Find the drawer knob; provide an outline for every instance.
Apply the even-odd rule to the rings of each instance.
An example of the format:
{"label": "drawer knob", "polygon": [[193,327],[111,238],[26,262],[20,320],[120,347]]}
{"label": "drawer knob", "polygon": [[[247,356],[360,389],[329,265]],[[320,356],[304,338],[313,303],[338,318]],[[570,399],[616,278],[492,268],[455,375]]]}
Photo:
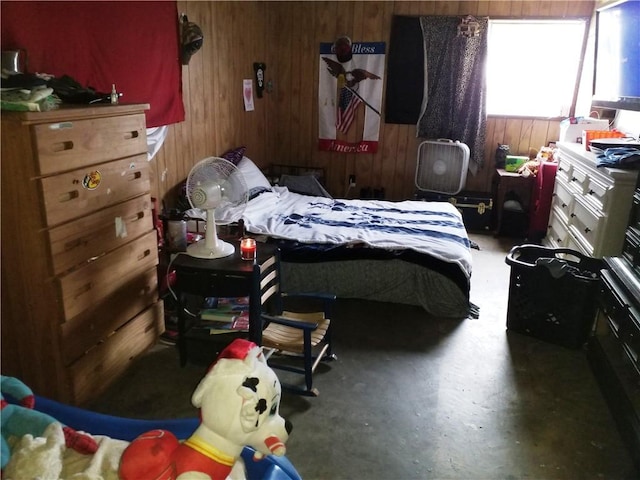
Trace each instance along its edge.
{"label": "drawer knob", "polygon": [[590,190],[588,192],[589,195],[593,195],[595,192],[596,191]]}
{"label": "drawer knob", "polygon": [[591,232],[591,228],[590,230],[587,226],[584,230],[585,233],[587,233]]}
{"label": "drawer knob", "polygon": [[574,213],[573,213],[569,215],[571,216],[569,217],[573,218],[577,215]]}
{"label": "drawer knob", "polygon": [[566,208],[567,206],[567,204],[563,202],[561,205],[562,208]]}
{"label": "drawer knob", "polygon": [[577,178],[576,177],[572,177],[571,180],[572,182],[577,181]]}

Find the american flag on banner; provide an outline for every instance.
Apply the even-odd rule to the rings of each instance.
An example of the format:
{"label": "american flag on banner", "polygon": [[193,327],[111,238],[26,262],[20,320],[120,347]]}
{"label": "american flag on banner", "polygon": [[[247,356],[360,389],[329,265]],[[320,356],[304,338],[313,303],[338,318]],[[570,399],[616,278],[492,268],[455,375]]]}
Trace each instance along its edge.
{"label": "american flag on banner", "polygon": [[[383,82],[385,63],[385,44],[381,42],[353,42],[345,36],[332,43],[321,43],[319,51],[318,117],[318,150],[348,154],[352,153],[365,154],[376,153],[378,149],[379,132],[381,117]],[[343,47],[348,44],[350,55],[346,55]],[[363,122],[355,121],[356,117],[363,118]]]}
{"label": "american flag on banner", "polygon": [[347,133],[354,119],[357,108],[360,103],[362,103],[359,97],[349,88],[345,86],[341,89],[337,114],[336,128],[343,133]]}

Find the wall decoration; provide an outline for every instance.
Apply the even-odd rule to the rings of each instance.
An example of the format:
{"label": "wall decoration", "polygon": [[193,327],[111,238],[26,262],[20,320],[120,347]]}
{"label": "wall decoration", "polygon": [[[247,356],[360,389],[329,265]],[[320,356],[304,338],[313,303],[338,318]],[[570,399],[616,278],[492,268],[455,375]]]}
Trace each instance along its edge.
{"label": "wall decoration", "polygon": [[[354,43],[347,37],[341,37],[334,43],[320,43],[319,96],[319,150],[344,153],[376,153],[378,145],[385,59],[385,43],[381,42]],[[364,109],[364,121],[361,131],[353,132],[354,122],[359,109]]]}
{"label": "wall decoration", "polygon": [[266,69],[266,65],[261,62],[257,62],[253,63],[254,73],[255,71],[256,89],[257,97],[262,99],[264,88],[264,73]]}
{"label": "wall decoration", "polygon": [[188,65],[192,56],[202,47],[204,39],[203,33],[200,27],[196,24],[189,21],[186,14],[182,13],[180,19],[180,30],[181,44],[180,48],[181,60],[182,65]]}
{"label": "wall decoration", "polygon": [[245,111],[254,111],[253,90],[253,81],[250,79],[243,79],[243,91],[244,107]]}
{"label": "wall decoration", "polygon": [[39,1],[11,2],[0,2],[1,41],[3,49],[24,50],[27,54],[26,73],[45,73],[58,78],[70,77],[81,86],[90,87],[97,92],[110,92],[115,83],[122,103],[149,103],[151,108],[145,112],[148,127],[155,127],[184,121],[185,115],[182,96],[182,74],[180,56],[179,19],[176,2],[162,1],[129,2],[117,1],[82,2],[78,1]]}

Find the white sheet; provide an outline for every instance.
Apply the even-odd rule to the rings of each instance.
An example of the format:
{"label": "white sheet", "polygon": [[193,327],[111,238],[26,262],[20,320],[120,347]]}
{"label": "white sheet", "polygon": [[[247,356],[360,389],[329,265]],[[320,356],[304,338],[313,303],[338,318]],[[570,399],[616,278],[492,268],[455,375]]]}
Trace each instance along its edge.
{"label": "white sheet", "polygon": [[276,238],[296,240],[302,243],[359,244],[382,249],[411,249],[460,266],[468,279],[472,275],[470,243],[459,211],[448,202],[433,202],[411,201],[394,202],[378,200],[351,200],[314,197],[292,193],[285,187],[273,187],[272,191],[261,194],[249,202],[242,216],[247,230],[255,234],[264,234]]}
{"label": "white sheet", "polygon": [[82,455],[66,447],[61,423],[52,423],[45,431],[42,438],[26,435],[20,439],[10,438],[12,455],[3,473],[3,480],[118,480],[118,469],[120,458],[128,442],[99,435],[92,436],[98,442],[98,449],[96,453],[91,455]]}

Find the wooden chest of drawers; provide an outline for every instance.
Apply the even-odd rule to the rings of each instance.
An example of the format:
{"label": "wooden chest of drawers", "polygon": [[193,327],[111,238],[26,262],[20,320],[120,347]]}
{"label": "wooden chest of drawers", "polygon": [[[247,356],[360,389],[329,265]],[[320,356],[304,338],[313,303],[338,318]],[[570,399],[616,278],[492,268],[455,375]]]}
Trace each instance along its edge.
{"label": "wooden chest of drawers", "polygon": [[162,304],[158,299],[156,266],[158,262],[157,240],[152,221],[144,110],[148,105],[100,105],[68,108],[47,112],[2,112],[2,373],[20,378],[38,394],[80,406],[96,397],[127,368],[131,361],[155,343],[164,326]]}
{"label": "wooden chest of drawers", "polygon": [[596,154],[585,151],[583,144],[561,142],[557,145],[560,150],[548,230],[543,245],[553,248],[569,248],[594,257],[613,256],[621,253],[638,174],[637,170],[625,170],[609,168],[597,168],[596,163]]}

